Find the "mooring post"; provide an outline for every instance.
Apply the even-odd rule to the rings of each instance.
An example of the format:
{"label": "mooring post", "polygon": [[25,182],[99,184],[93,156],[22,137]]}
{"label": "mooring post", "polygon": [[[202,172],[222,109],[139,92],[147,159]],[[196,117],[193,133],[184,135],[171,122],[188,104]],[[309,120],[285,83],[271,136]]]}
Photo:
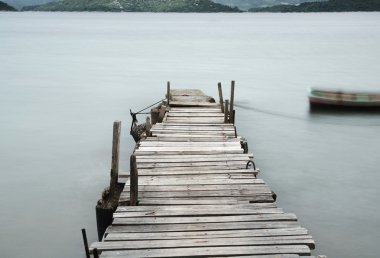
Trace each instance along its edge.
{"label": "mooring post", "polygon": [[149,137],[150,135],[150,131],[152,126],[150,121],[150,117],[148,115],[146,118],[146,137]]}
{"label": "mooring post", "polygon": [[223,100],[222,85],[220,81],[218,84],[219,100],[220,100],[221,112],[224,113],[224,105]]}
{"label": "mooring post", "polygon": [[113,125],[113,132],[112,151],[111,172],[110,188],[110,192],[113,193],[116,189],[118,183],[119,163],[119,158],[120,142],[121,122],[122,121],[115,121]]}
{"label": "mooring post", "polygon": [[99,258],[99,254],[97,248],[94,248],[93,253],[94,258]]}
{"label": "mooring post", "polygon": [[234,123],[234,95],[235,85],[235,81],[231,81],[231,88],[230,105],[230,110],[229,108],[230,113],[230,117],[229,121],[230,123]]}
{"label": "mooring post", "polygon": [[130,160],[130,206],[137,206],[138,200],[138,174],[136,161],[136,157],[135,155],[131,155]]}
{"label": "mooring post", "polygon": [[229,109],[228,111],[229,105],[229,100],[225,100],[224,116],[224,123],[228,123],[229,121]]}
{"label": "mooring post", "polygon": [[90,254],[88,244],[86,233],[86,230],[84,229],[82,229],[82,234],[84,245],[86,256],[86,258],[90,258]]}
{"label": "mooring post", "polygon": [[166,112],[166,107],[167,109],[166,105],[161,105],[161,107],[159,111],[158,122],[160,123],[162,122]]}
{"label": "mooring post", "polygon": [[170,101],[170,81],[168,81],[167,84],[167,105],[169,105]]}

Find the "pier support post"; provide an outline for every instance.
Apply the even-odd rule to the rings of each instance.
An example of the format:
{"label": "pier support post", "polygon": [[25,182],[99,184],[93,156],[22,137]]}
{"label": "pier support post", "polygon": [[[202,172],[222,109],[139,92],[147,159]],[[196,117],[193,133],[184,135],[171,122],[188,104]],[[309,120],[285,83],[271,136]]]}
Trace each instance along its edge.
{"label": "pier support post", "polygon": [[97,249],[98,248],[94,248],[93,253],[94,258],[99,258],[99,253]]}
{"label": "pier support post", "polygon": [[117,186],[118,181],[119,167],[119,160],[120,142],[121,122],[122,121],[115,121],[113,125],[113,132],[112,151],[111,172],[110,188],[110,192],[114,192]]}
{"label": "pier support post", "polygon": [[224,115],[224,123],[228,123],[229,121],[229,109],[228,111],[229,105],[229,100],[225,100]]}
{"label": "pier support post", "polygon": [[171,104],[170,103],[170,81],[168,81],[167,84],[167,105]]}
{"label": "pier support post", "polygon": [[111,170],[110,174],[111,176],[110,183],[109,187],[105,188],[102,194],[102,198],[97,202],[96,209],[96,214],[98,237],[99,241],[102,239],[107,227],[111,224],[113,219],[113,215],[118,205],[120,195],[124,187],[124,183],[118,183],[119,165],[120,136],[121,130],[121,121],[115,121],[113,125],[112,153]]}
{"label": "pier support post", "polygon": [[136,157],[135,155],[131,155],[130,160],[130,206],[137,206],[138,202],[138,174],[136,162]]}
{"label": "pier support post", "polygon": [[230,105],[230,110],[229,108],[230,114],[229,121],[230,123],[234,123],[234,97],[235,85],[235,81],[231,81],[231,88]]}
{"label": "pier support post", "polygon": [[150,121],[150,117],[148,116],[146,119],[146,137],[150,137],[150,131],[152,126]]}
{"label": "pier support post", "polygon": [[222,85],[219,81],[218,85],[219,99],[221,108],[221,112],[224,113],[224,105],[223,96],[222,89]]}

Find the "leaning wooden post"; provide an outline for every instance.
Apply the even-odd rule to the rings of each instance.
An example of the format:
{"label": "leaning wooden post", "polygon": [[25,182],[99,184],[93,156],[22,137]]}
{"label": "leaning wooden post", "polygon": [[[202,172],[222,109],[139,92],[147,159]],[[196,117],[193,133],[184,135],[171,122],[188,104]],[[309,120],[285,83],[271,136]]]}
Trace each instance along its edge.
{"label": "leaning wooden post", "polygon": [[116,191],[117,186],[118,182],[119,164],[119,159],[120,141],[121,125],[121,121],[115,121],[113,127],[113,131],[112,152],[111,173],[110,188],[110,192],[113,193]]}
{"label": "leaning wooden post", "polygon": [[150,137],[150,131],[152,126],[150,121],[150,117],[148,116],[147,115],[146,122],[146,137]]}
{"label": "leaning wooden post", "polygon": [[230,116],[229,121],[230,123],[234,123],[234,95],[235,85],[235,81],[231,81],[231,90],[230,103],[230,107],[229,112],[230,110]]}
{"label": "leaning wooden post", "polygon": [[167,84],[167,105],[169,105],[170,101],[170,81],[168,81]]}
{"label": "leaning wooden post", "polygon": [[220,100],[221,112],[224,113],[224,106],[223,99],[222,86],[220,82],[218,84],[219,100]]}
{"label": "leaning wooden post", "polygon": [[89,249],[87,238],[86,231],[85,229],[82,229],[82,234],[84,245],[86,256],[86,258],[90,258],[90,254]]}
{"label": "leaning wooden post", "polygon": [[135,155],[131,155],[130,160],[130,206],[137,206],[138,200],[138,174],[136,161],[136,157]]}
{"label": "leaning wooden post", "polygon": [[229,107],[229,100],[225,100],[224,117],[224,123],[228,123],[229,121],[229,115],[228,117],[229,113],[228,109]]}

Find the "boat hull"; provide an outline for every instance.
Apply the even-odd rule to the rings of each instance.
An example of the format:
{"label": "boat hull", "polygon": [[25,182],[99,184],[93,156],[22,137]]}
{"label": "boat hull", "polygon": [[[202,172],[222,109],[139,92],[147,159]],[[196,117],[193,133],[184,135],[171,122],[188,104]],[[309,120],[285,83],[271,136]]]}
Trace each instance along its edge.
{"label": "boat hull", "polygon": [[357,108],[364,107],[362,108],[380,107],[380,94],[370,93],[350,93],[338,91],[315,90],[311,90],[309,97],[309,102],[312,107],[326,106],[341,107],[353,107]]}

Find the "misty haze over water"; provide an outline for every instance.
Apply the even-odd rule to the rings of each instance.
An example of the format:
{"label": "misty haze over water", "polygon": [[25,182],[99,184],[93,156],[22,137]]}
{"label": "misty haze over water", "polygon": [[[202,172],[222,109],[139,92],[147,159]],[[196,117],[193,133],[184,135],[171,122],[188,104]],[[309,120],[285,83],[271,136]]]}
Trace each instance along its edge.
{"label": "misty haze over water", "polygon": [[231,78],[236,80],[236,119],[238,134],[248,139],[250,149],[261,172],[260,176],[277,193],[279,206],[288,212],[296,213],[302,225],[310,231],[317,243],[316,254],[324,254],[330,257],[359,258],[376,258],[378,252],[380,200],[379,186],[380,140],[380,114],[348,112],[310,113],[307,100],[307,89],[313,85],[331,88],[379,91],[380,43],[380,13],[282,14],[174,14],[116,13],[0,13],[0,24],[0,197],[1,257],[22,257],[51,258],[84,257],[80,228],[88,228],[89,242],[96,241],[95,203],[108,183],[111,158],[112,122],[118,119],[123,121],[121,171],[127,171],[134,141],[128,134],[130,123],[129,108],[136,111],[164,97],[166,81],[170,79],[173,88],[200,88],[210,95],[217,97],[217,82],[221,80],[227,97]]}

